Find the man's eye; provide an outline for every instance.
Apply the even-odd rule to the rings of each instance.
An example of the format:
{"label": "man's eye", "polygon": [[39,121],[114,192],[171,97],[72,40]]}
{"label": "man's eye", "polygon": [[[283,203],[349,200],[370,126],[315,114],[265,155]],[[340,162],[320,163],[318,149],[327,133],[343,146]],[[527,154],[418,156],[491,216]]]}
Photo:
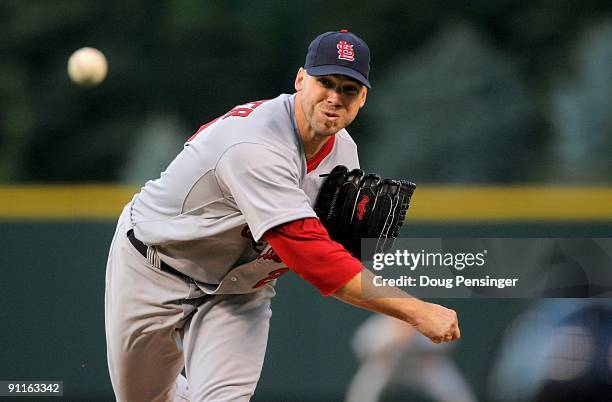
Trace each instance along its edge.
{"label": "man's eye", "polygon": [[343,90],[344,93],[348,95],[356,95],[359,93],[359,89],[357,87],[349,86],[350,87],[345,87]]}
{"label": "man's eye", "polygon": [[319,80],[322,85],[328,88],[332,87],[333,85],[331,81],[327,79],[321,79]]}

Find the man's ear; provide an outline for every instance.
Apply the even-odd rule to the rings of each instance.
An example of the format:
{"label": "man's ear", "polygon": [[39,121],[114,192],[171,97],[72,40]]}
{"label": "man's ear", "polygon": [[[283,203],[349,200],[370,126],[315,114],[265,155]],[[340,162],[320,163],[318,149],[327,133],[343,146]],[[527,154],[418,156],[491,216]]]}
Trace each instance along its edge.
{"label": "man's ear", "polygon": [[362,108],[365,104],[367,96],[368,88],[365,86],[363,86],[361,95],[360,103],[359,107]]}
{"label": "man's ear", "polygon": [[300,67],[296,75],[294,86],[296,91],[297,92],[301,91],[303,87],[306,72],[304,68]]}

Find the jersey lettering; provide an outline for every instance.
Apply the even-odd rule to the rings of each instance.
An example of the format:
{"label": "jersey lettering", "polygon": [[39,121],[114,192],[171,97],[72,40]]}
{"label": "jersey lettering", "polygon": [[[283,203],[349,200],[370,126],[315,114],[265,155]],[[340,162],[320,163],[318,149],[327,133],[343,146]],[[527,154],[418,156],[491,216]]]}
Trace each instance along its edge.
{"label": "jersey lettering", "polygon": [[193,139],[208,127],[220,119],[225,119],[229,117],[247,117],[259,106],[270,99],[266,99],[248,103],[234,108],[225,114],[221,117],[218,117],[207,123],[201,126],[187,141],[188,142],[192,141]]}
{"label": "jersey lettering", "polygon": [[262,286],[272,281],[277,279],[288,271],[289,271],[289,268],[284,267],[286,268],[281,268],[270,272],[266,277],[262,279],[253,286],[254,289]]}
{"label": "jersey lettering", "polygon": [[261,100],[242,105],[231,110],[223,116],[223,120],[229,117],[248,117],[256,108],[268,100]]}
{"label": "jersey lettering", "polygon": [[272,248],[268,249],[265,253],[261,254],[256,258],[258,259],[265,260],[269,260],[273,261],[277,263],[282,263],[282,261],[280,257]]}

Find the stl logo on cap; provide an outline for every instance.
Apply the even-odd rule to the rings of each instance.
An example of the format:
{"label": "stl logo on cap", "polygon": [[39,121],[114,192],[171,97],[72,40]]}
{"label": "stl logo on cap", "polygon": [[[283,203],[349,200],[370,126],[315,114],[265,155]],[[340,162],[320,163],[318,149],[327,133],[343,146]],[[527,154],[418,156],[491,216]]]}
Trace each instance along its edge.
{"label": "stl logo on cap", "polygon": [[354,45],[343,40],[340,40],[337,45],[338,53],[338,59],[350,61],[354,61],[356,59],[354,58],[355,54],[353,48]]}

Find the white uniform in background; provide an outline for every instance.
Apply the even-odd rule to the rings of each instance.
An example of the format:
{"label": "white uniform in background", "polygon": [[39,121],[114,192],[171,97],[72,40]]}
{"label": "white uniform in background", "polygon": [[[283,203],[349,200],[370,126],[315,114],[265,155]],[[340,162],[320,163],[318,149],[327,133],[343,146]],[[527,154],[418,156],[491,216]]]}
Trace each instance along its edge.
{"label": "white uniform in background", "polygon": [[471,388],[449,354],[453,346],[446,344],[433,344],[408,324],[393,318],[381,315],[371,315],[356,331],[352,345],[360,365],[347,390],[345,402],[378,402],[386,390],[398,386],[408,387],[436,402],[476,402],[477,400]]}

